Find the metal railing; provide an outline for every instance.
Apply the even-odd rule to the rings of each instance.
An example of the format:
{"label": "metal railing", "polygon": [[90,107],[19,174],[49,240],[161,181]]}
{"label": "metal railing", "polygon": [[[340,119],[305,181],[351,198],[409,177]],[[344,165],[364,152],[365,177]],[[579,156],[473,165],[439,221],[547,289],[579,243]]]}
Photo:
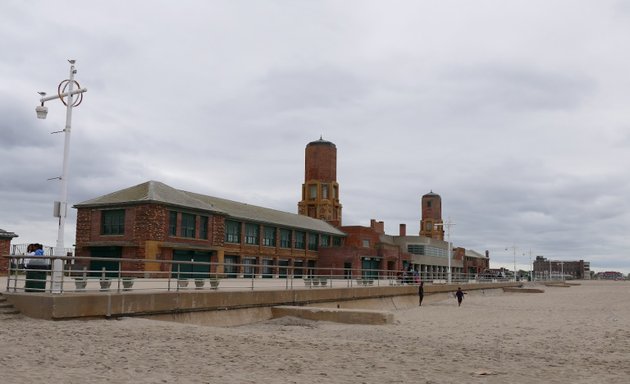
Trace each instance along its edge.
{"label": "metal railing", "polygon": [[[416,285],[422,280],[426,284],[447,284],[447,273],[420,273],[414,274],[410,272],[372,269],[318,268],[297,265],[263,264],[245,264],[168,260],[156,260],[117,258],[36,256],[28,256],[5,256],[10,259],[6,287],[6,291],[19,292],[52,292],[52,285],[56,283],[62,293],[143,291],[216,290],[320,289],[327,288]],[[472,283],[489,281],[476,275],[455,273],[452,276],[452,283]],[[64,265],[59,281],[53,281],[49,266],[55,258],[62,260]],[[46,261],[35,265],[32,260]],[[30,259],[25,267],[23,259]]]}

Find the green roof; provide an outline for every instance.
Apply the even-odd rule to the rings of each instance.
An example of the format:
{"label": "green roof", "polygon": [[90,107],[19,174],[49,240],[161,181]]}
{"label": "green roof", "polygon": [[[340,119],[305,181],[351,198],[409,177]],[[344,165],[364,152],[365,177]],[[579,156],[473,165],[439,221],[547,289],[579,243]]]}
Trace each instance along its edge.
{"label": "green roof", "polygon": [[288,227],[344,236],[344,233],[325,221],[305,216],[215,197],[176,189],[158,181],[149,181],[144,183],[76,204],[75,208],[99,207],[147,203],[155,203],[210,212],[211,213],[220,214],[232,219],[271,224]]}

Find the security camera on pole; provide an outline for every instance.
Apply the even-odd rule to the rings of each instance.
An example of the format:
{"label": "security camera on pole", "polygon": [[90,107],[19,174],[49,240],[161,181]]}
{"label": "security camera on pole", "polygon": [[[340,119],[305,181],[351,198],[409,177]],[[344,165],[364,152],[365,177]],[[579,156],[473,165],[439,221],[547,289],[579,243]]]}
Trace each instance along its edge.
{"label": "security camera on pole", "polygon": [[[41,105],[36,107],[36,111],[38,119],[45,119],[47,115],[48,110],[44,103],[51,100],[58,99],[66,106],[66,121],[64,130],[52,133],[64,132],[65,134],[62,175],[58,178],[61,182],[60,200],[55,202],[54,207],[54,216],[59,218],[58,234],[56,245],[53,252],[53,256],[66,256],[64,241],[64,234],[65,220],[67,213],[67,192],[69,148],[70,142],[72,109],[80,105],[83,99],[83,93],[88,90],[85,88],[81,88],[78,82],[74,80],[74,76],[77,72],[74,65],[76,60],[68,60],[70,64],[70,69],[69,78],[59,83],[57,90],[57,95],[46,97],[44,92],[39,92]],[[51,279],[52,283],[51,291],[54,293],[61,293],[61,288],[63,269],[63,261],[60,259],[54,259],[52,265],[52,275]],[[76,99],[73,96],[78,95]]]}

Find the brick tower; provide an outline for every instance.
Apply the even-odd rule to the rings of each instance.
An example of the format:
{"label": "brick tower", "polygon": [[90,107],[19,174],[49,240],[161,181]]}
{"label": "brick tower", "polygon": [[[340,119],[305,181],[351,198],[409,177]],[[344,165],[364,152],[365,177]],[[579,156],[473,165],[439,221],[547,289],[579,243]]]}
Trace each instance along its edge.
{"label": "brick tower", "polygon": [[323,220],[328,222],[334,226],[340,226],[342,215],[341,213],[342,207],[339,200],[339,186],[336,180],[336,166],[337,150],[334,143],[325,140],[321,139],[308,143],[305,150],[305,181],[302,187],[302,199],[298,204],[298,214]]}
{"label": "brick tower", "polygon": [[420,225],[420,236],[423,236],[444,241],[444,230],[442,218],[441,201],[440,195],[436,194],[431,191],[423,196],[421,203],[422,217]]}

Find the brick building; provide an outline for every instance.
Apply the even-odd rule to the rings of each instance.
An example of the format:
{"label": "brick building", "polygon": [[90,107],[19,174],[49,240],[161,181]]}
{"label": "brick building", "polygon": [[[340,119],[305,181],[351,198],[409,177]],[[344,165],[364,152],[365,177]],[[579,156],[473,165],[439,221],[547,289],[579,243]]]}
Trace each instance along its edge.
{"label": "brick building", "polygon": [[[11,242],[13,238],[18,237],[18,235],[12,232],[10,232],[0,229],[0,256],[5,256],[10,255]],[[0,258],[0,275],[6,274],[8,271],[9,259],[5,258]]]}
{"label": "brick building", "polygon": [[542,256],[537,256],[533,264],[534,272],[534,277],[537,279],[544,279],[560,277],[563,278],[584,279],[590,279],[590,263],[583,260],[574,261],[550,260]]}
{"label": "brick building", "polygon": [[[89,270],[116,269],[118,263],[102,261],[98,258],[125,258],[185,261],[218,262],[225,265],[224,270],[215,271],[231,277],[248,276],[259,272],[268,277],[281,277],[287,274],[287,268],[294,267],[299,275],[306,268],[315,266],[319,249],[342,243],[345,234],[326,222],[312,218],[176,189],[156,181],[151,181],[77,204],[76,256],[91,256]],[[142,268],[147,272],[157,272],[160,267],[165,271],[168,264],[150,263],[122,265],[123,270]],[[190,272],[186,264],[180,264],[180,272]],[[196,269],[195,272],[215,272]],[[234,266],[243,263],[250,266]],[[262,265],[259,270],[253,265]]]}
{"label": "brick building", "polygon": [[[156,181],[151,181],[77,204],[76,256],[91,256],[88,268],[94,270],[117,268],[117,262],[104,262],[103,258],[126,258],[152,260],[189,261],[210,261],[219,263],[222,269],[195,272],[215,272],[234,277],[262,274],[266,277],[285,277],[292,267],[298,276],[310,268],[324,268],[320,273],[336,275],[373,276],[378,269],[395,273],[413,268],[431,278],[445,278],[448,266],[448,243],[444,241],[440,195],[431,192],[422,196],[420,236],[408,236],[403,223],[399,235],[386,235],[383,221],[371,220],[370,226],[342,225],[342,210],[337,179],[337,150],[336,145],[321,138],[308,144],[305,150],[305,176],[297,214],[284,212],[176,189]],[[469,250],[454,248],[451,266],[453,273],[475,273],[488,268],[489,259]],[[169,265],[156,263],[128,263],[121,266],[125,271],[140,267],[144,273],[165,272]],[[188,273],[187,264],[176,264],[180,272]]]}

